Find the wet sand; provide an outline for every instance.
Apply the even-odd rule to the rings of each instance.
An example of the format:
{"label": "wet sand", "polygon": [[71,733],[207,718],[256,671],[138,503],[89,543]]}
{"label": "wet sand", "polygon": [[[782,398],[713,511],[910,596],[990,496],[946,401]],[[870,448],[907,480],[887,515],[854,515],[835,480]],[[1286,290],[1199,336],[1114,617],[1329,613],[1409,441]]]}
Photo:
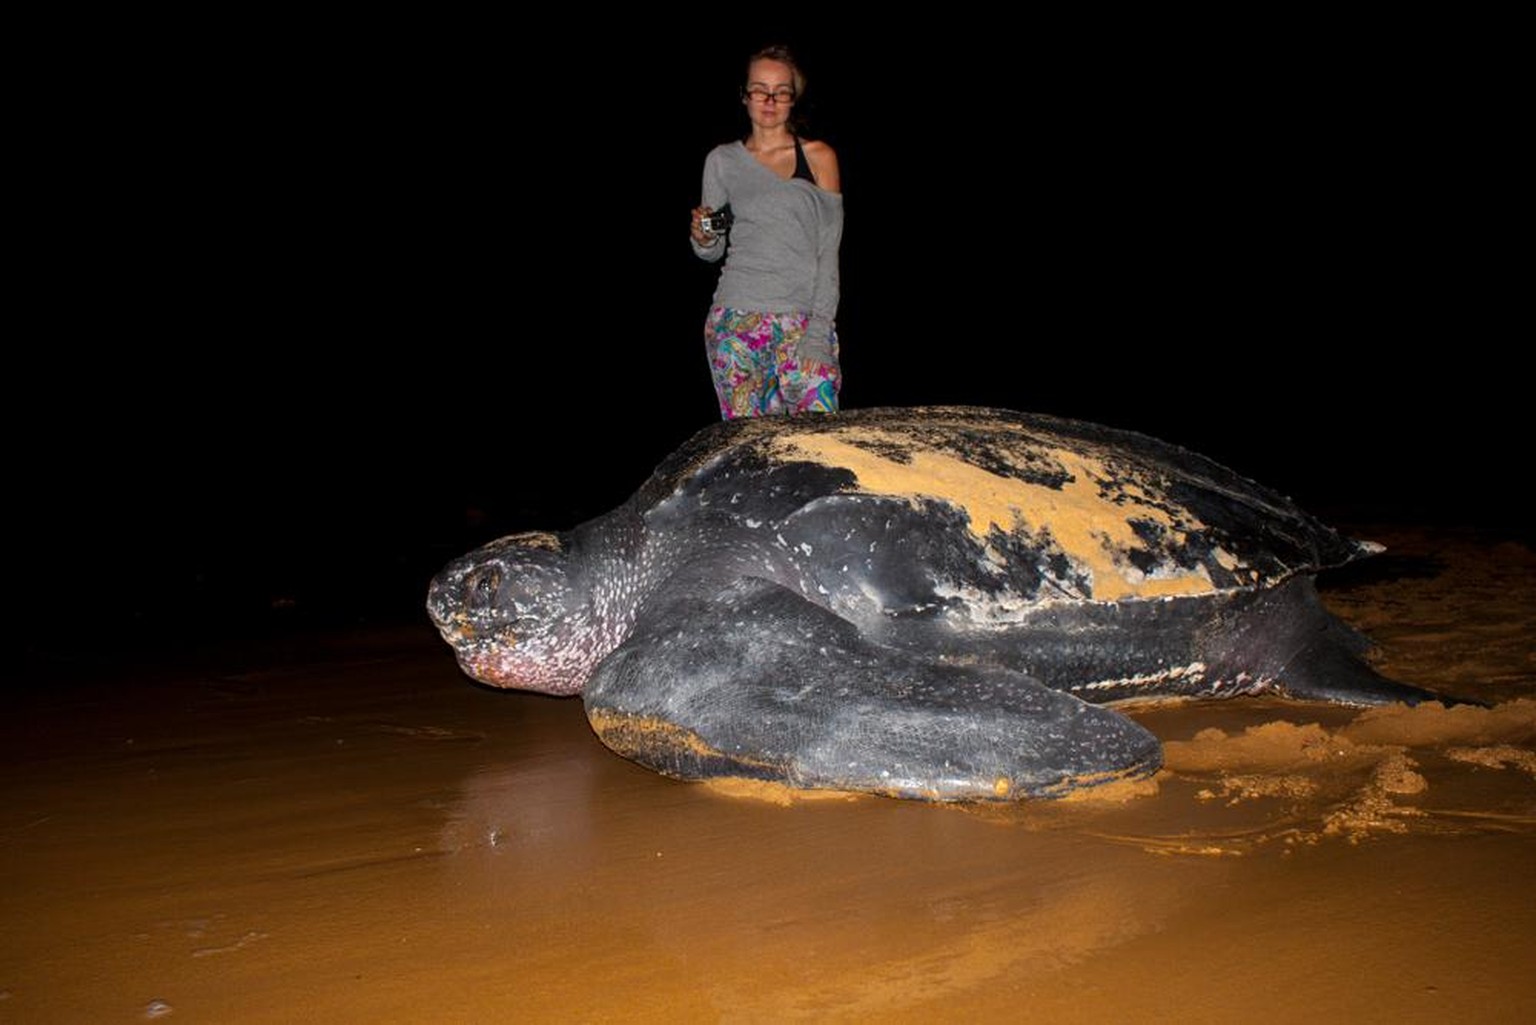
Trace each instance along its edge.
{"label": "wet sand", "polygon": [[1167,768],[1152,781],[1079,800],[967,809],[843,795],[785,800],[666,780],[613,756],[591,734],[578,701],[490,691],[471,684],[427,626],[278,638],[126,669],[39,669],[0,726],[0,1022],[722,1021],[1536,1021],[1536,652],[1536,554],[1521,544],[1468,532],[1356,528],[1349,532],[1388,543],[1389,553],[1326,580],[1329,605],[1381,642],[1381,669],[1408,682],[1491,702],[1493,707],[1352,709],[1251,700],[1143,708],[1133,713],[1166,742]]}

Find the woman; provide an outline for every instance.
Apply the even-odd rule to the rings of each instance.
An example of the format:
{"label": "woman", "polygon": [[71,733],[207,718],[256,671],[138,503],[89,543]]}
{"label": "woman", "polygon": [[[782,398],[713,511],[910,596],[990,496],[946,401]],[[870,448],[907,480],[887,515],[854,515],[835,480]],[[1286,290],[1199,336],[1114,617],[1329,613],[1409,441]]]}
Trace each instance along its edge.
{"label": "woman", "polygon": [[[706,347],[723,418],[837,411],[840,374],[834,321],[838,300],[838,253],[842,229],[842,206],[837,156],[827,143],[800,139],[794,132],[793,107],[805,92],[805,79],[786,47],[762,49],[750,59],[742,99],[752,126],[746,140],[718,145],[705,159],[701,206],[692,211],[691,240],[695,254],[708,261],[724,261],[705,329]],[[703,218],[728,207],[730,228],[711,230]]]}

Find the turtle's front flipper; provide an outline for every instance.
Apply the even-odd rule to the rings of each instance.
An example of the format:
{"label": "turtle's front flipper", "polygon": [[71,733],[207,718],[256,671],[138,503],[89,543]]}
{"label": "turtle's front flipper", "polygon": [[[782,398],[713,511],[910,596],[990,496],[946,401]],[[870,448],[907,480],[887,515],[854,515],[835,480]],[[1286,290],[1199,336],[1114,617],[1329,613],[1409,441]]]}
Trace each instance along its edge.
{"label": "turtle's front flipper", "polygon": [[1044,687],[1017,673],[923,660],[868,642],[845,620],[768,581],[740,580],[707,597],[680,595],[647,606],[632,636],[600,665],[584,689],[588,717],[604,743],[626,757],[676,778],[746,777],[781,782],[793,787],[865,791],[933,800],[990,800],[1059,795],[1075,788],[1153,773],[1161,764],[1161,746],[1152,734],[1120,714]]}

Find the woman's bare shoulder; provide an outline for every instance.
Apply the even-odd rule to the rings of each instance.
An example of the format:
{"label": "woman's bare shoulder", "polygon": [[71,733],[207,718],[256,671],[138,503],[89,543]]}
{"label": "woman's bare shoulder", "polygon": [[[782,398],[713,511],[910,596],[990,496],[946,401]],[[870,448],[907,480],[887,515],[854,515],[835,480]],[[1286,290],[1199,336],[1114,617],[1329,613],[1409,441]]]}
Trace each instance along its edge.
{"label": "woman's bare shoulder", "polygon": [[832,192],[840,192],[840,173],[836,153],[831,144],[818,140],[803,140],[802,147],[807,161],[819,187]]}

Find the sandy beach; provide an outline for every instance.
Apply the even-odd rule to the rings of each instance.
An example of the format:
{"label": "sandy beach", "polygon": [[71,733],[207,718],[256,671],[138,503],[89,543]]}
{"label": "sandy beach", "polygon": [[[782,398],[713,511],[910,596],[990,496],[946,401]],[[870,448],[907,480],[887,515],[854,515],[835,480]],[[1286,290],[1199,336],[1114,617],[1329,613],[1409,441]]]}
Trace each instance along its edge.
{"label": "sandy beach", "polygon": [[0,1022],[700,1021],[1529,1021],[1536,1016],[1536,871],[1536,555],[1522,543],[1468,531],[1354,527],[1349,533],[1386,542],[1388,553],[1323,579],[1329,606],[1380,642],[1380,668],[1404,680],[1492,705],[1355,710],[1254,700],[1145,707],[1133,713],[1165,742],[1167,766],[1153,781],[1066,801],[964,808],[841,795],[786,799],[666,780],[616,757],[593,737],[578,701],[492,691],[471,684],[427,625],[280,636],[121,665],[42,662],[0,727],[6,756],[0,767]]}

